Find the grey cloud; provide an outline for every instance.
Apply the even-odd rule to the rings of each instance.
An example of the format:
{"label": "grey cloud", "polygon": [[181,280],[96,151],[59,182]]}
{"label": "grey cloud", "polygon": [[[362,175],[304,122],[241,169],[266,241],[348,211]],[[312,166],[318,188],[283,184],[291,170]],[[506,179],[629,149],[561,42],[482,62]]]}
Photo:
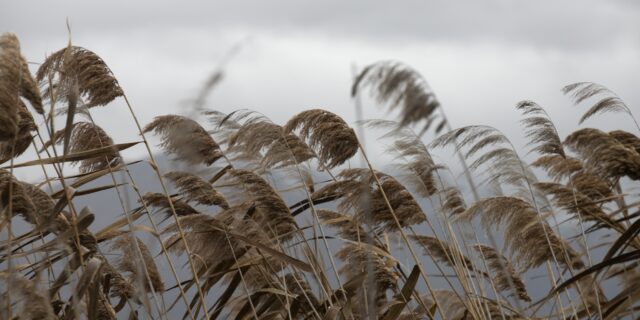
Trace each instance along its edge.
{"label": "grey cloud", "polygon": [[141,29],[165,30],[178,27],[214,30],[226,30],[235,28],[294,33],[317,33],[357,40],[393,42],[432,41],[457,42],[479,41],[501,42],[559,50],[604,49],[617,41],[638,41],[640,37],[640,13],[637,2],[587,0],[557,1],[435,1],[414,0],[396,1],[330,1],[304,2],[292,0],[268,1],[249,1],[245,0],[227,1],[112,1],[104,2],[82,1],[42,1],[23,0],[5,3],[3,22],[5,28],[37,34],[48,35],[65,32],[64,19],[69,17],[74,27],[74,33],[118,33]]}

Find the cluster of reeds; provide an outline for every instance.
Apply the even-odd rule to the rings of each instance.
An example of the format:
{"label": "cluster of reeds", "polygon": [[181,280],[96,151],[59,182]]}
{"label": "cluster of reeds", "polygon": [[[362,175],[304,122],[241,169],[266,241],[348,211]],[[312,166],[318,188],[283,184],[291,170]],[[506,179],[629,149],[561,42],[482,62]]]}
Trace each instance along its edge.
{"label": "cluster of reeds", "polygon": [[[48,56],[33,76],[14,34],[0,36],[0,288],[0,319],[172,319],[181,317],[191,319],[430,319],[637,318],[640,299],[640,210],[637,182],[640,178],[640,137],[622,130],[606,132],[593,128],[582,128],[562,139],[544,109],[529,100],[517,104],[536,161],[527,164],[509,139],[494,127],[476,126],[452,129],[436,96],[419,73],[398,62],[379,62],[364,69],[353,82],[353,96],[368,88],[379,102],[400,110],[401,121],[370,120],[365,125],[385,132],[382,139],[394,157],[395,169],[386,173],[373,166],[354,131],[340,116],[322,109],[302,111],[280,126],[261,114],[244,110],[228,113],[206,111],[206,125],[181,115],[162,115],[142,127],[114,74],[95,52],[71,44]],[[123,99],[140,136],[118,144],[93,120],[92,108],[109,106],[114,99]],[[577,83],[563,88],[577,103],[598,98],[580,121],[607,111],[632,112],[618,96],[596,83]],[[97,225],[91,207],[78,207],[79,198],[108,191],[117,194],[114,219],[107,225]],[[158,137],[163,152],[194,170],[162,172],[147,136]],[[149,166],[156,177],[156,193],[139,188],[133,166]],[[430,154],[438,148],[453,150],[461,164],[438,164]],[[41,181],[19,181],[13,172],[21,167],[42,170]],[[128,163],[120,153],[135,146],[144,147],[149,158]],[[352,160],[359,153],[367,166],[357,168]],[[132,209],[126,200],[132,195],[138,202]],[[70,174],[69,165],[77,166],[77,173]],[[94,187],[96,180],[111,182]],[[457,179],[460,169],[466,179]]]}

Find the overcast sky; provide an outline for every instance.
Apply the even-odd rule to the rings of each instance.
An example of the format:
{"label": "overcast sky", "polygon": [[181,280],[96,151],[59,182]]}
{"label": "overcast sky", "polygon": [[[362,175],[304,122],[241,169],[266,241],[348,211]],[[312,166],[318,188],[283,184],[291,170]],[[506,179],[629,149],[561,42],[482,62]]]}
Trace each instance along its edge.
{"label": "overcast sky", "polygon": [[[123,1],[5,1],[0,6],[0,30],[14,32],[20,37],[24,54],[30,61],[41,62],[45,55],[66,46],[68,37],[65,21],[70,20],[72,42],[98,53],[113,70],[143,122],[147,124],[155,115],[183,112],[184,101],[194,97],[202,83],[234,46],[241,45],[240,50],[225,66],[226,77],[209,98],[207,107],[227,112],[246,107],[263,113],[282,124],[292,115],[307,108],[322,107],[337,113],[350,122],[355,120],[353,103],[349,95],[352,62],[362,66],[383,59],[403,61],[420,71],[432,86],[443,105],[454,127],[472,124],[489,124],[504,130],[518,142],[522,142],[515,104],[524,98],[536,101],[548,110],[564,135],[576,128],[579,116],[588,106],[575,107],[560,91],[563,85],[578,81],[596,81],[614,90],[639,114],[640,46],[640,1],[517,1],[513,0],[473,1]],[[118,142],[130,141],[135,132],[122,101],[96,110],[96,118]],[[631,122],[623,117],[604,116],[584,124],[605,128],[620,127],[631,129]],[[365,99],[365,118],[381,118],[385,113],[373,101]]]}

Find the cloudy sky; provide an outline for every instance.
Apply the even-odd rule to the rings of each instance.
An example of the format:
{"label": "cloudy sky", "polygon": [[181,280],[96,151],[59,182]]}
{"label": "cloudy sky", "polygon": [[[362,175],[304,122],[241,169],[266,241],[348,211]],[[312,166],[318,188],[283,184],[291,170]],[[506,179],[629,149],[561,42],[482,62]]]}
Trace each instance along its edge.
{"label": "cloudy sky", "polygon": [[[143,123],[149,122],[155,115],[185,112],[185,102],[194,97],[205,79],[221,64],[225,63],[225,78],[208,99],[207,107],[227,112],[246,107],[261,112],[282,124],[292,115],[306,108],[322,107],[337,113],[350,122],[355,120],[353,102],[349,96],[352,63],[361,67],[378,60],[391,59],[402,61],[419,70],[430,83],[443,105],[454,127],[472,124],[488,124],[502,129],[520,143],[522,135],[514,106],[519,100],[532,99],[547,108],[564,135],[576,128],[578,119],[587,106],[574,106],[560,91],[563,85],[578,81],[596,81],[613,89],[640,115],[640,94],[637,89],[640,78],[640,1],[517,1],[509,0],[473,1],[244,1],[41,1],[3,1],[0,13],[0,30],[18,33],[25,56],[32,62],[41,62],[47,54],[64,47],[69,39],[65,20],[70,22],[72,43],[94,50],[107,62],[119,80]],[[130,141],[135,131],[122,101],[96,111],[96,117],[118,142]],[[617,116],[602,116],[584,126],[632,128],[629,119]],[[364,99],[365,118],[385,117],[384,110],[369,99]],[[230,60],[226,58],[234,47],[239,48]]]}

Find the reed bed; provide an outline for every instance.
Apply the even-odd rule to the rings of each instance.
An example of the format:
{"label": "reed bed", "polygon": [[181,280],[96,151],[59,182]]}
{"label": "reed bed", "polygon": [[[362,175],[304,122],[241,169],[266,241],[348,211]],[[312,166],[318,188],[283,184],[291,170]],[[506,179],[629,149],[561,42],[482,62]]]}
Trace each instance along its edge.
{"label": "reed bed", "polygon": [[[638,194],[640,175],[640,139],[637,132],[580,128],[562,138],[545,109],[531,100],[517,103],[529,145],[518,148],[498,129],[482,125],[452,128],[437,97],[419,73],[400,62],[384,61],[368,66],[353,79],[352,96],[370,93],[381,105],[398,110],[399,120],[367,120],[363,124],[373,132],[383,132],[380,140],[394,157],[391,171],[373,167],[355,131],[338,115],[323,109],[304,110],[279,125],[264,115],[244,109],[227,114],[209,109],[195,120],[181,115],[160,115],[147,125],[141,125],[116,76],[94,51],[71,44],[48,56],[32,74],[15,35],[6,33],[0,39],[0,319],[430,319],[633,319],[640,313],[640,204]],[[606,112],[623,112],[636,122],[629,106],[609,89],[594,83],[575,83],[562,89],[576,103],[592,103],[579,122]],[[139,136],[117,143],[92,118],[93,108],[111,108],[114,100],[124,100]],[[114,196],[107,224],[83,198]],[[152,173],[155,188],[145,191],[136,172],[140,166]],[[20,181],[15,170],[41,170],[43,175],[39,181]],[[141,161],[130,161],[122,156],[130,148],[144,149],[148,156]],[[432,152],[450,152],[460,163],[437,163]],[[182,169],[163,168],[156,159],[162,152]],[[537,157],[530,164],[522,160],[527,151]],[[365,160],[363,168],[355,166],[358,153]]]}

